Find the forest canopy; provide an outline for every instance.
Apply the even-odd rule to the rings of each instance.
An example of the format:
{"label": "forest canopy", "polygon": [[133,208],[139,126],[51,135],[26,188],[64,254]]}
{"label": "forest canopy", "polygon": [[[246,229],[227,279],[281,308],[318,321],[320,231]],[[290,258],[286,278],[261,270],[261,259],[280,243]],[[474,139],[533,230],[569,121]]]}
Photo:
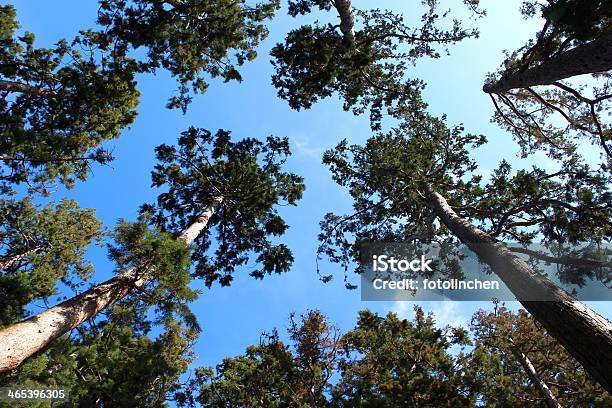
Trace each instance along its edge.
{"label": "forest canopy", "polygon": [[[418,1],[379,5],[347,0],[94,0],[69,6],[18,1],[0,7],[0,404],[79,407],[424,407],[487,406],[604,407],[612,405],[612,310],[609,302],[585,303],[562,283],[583,287],[594,281],[605,295],[611,291],[612,132],[610,117],[612,58],[612,5],[611,1],[535,0],[481,4],[478,0]],[[518,301],[456,302],[367,302],[359,297],[364,243],[463,245]],[[50,398],[28,396],[33,389],[53,391]],[[448,254],[448,273],[460,273]],[[525,296],[531,291],[546,294],[541,300]]]}

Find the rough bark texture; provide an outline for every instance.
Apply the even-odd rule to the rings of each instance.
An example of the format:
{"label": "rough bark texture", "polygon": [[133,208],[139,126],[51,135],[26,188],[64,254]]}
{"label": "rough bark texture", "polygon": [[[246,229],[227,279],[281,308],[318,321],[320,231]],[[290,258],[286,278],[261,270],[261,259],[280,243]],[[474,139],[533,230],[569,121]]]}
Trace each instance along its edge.
{"label": "rough bark texture", "polygon": [[[427,184],[423,183],[422,188],[432,209],[444,224],[485,263],[494,271],[532,316],[583,366],[585,370],[609,392],[612,392],[612,323],[572,297],[547,279],[534,271],[529,265],[516,256],[506,247],[456,214],[444,198]],[[535,296],[549,301],[535,300]]]}
{"label": "rough bark texture", "polygon": [[544,381],[543,381],[528,357],[510,339],[512,352],[526,372],[532,383],[538,390],[548,408],[563,408],[561,404],[557,400],[554,395]]}
{"label": "rough bark texture", "polygon": [[0,91],[15,92],[21,93],[33,96],[49,97],[55,95],[53,91],[35,87],[32,87],[28,85],[17,82],[10,81],[4,80],[0,80]]}
{"label": "rough bark texture", "polygon": [[552,84],[553,82],[583,74],[597,73],[612,70],[612,33],[585,44],[576,47],[554,58],[544,62],[537,66],[508,76],[503,76],[497,82],[487,83],[483,86],[483,91],[487,93],[503,93],[513,89]]}
{"label": "rough bark texture", "polygon": [[352,7],[350,0],[334,0],[333,4],[338,11],[341,23],[340,25],[340,29],[343,34],[345,39],[353,41],[354,37],[354,15]]}
{"label": "rough bark texture", "polygon": [[[0,372],[5,372],[16,368],[24,361],[54,340],[124,297],[134,289],[141,287],[153,278],[153,271],[145,265],[128,270],[80,294],[22,322],[5,328],[0,331]],[[187,244],[191,244],[194,240],[206,227],[208,222],[223,201],[223,197],[217,197],[203,213],[176,238],[182,240]]]}

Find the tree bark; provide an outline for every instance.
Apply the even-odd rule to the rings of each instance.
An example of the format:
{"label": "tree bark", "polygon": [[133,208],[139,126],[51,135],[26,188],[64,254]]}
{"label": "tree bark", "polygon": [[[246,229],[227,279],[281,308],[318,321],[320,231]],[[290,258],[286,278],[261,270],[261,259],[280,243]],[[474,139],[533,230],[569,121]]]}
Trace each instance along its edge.
{"label": "tree bark", "polygon": [[561,404],[557,400],[547,385],[542,379],[531,362],[527,355],[525,355],[511,339],[509,339],[511,351],[517,359],[540,394],[549,408],[563,408]]}
{"label": "tree bark", "polygon": [[612,391],[612,323],[598,314],[535,271],[525,262],[513,254],[507,247],[456,214],[443,196],[433,190],[429,184],[423,183],[421,187],[427,199],[427,203],[445,225],[485,263],[494,271],[527,310],[584,368],[608,393]]}
{"label": "tree bark", "polygon": [[612,70],[612,33],[585,44],[576,47],[554,58],[544,62],[537,66],[507,76],[503,75],[498,81],[484,84],[483,91],[490,94],[500,94],[513,89],[530,87],[540,85],[548,85],[560,80],[579,75],[597,73]]}
{"label": "tree bark", "polygon": [[0,261],[0,270],[5,270],[9,268],[29,255],[35,253],[39,251],[43,248],[42,246],[38,246],[22,253],[11,256],[7,259],[3,261]]}
{"label": "tree bark", "polygon": [[334,0],[333,3],[338,12],[341,22],[340,29],[344,36],[344,38],[350,41],[354,40],[354,15],[351,2],[350,0]]}
{"label": "tree bark", "polygon": [[11,81],[4,80],[0,80],[0,91],[16,92],[21,93],[32,96],[49,97],[54,96],[55,92],[50,90],[46,90],[42,88],[33,87],[22,83]]}
{"label": "tree bark", "polygon": [[[0,373],[15,369],[28,358],[45,347],[49,343],[121,299],[135,289],[141,287],[153,278],[153,272],[145,264],[130,269],[84,292],[24,321],[0,330]],[[216,212],[223,201],[223,196],[217,196],[213,201],[197,219],[178,235],[177,240],[181,240],[190,245],[206,227],[212,215]]]}

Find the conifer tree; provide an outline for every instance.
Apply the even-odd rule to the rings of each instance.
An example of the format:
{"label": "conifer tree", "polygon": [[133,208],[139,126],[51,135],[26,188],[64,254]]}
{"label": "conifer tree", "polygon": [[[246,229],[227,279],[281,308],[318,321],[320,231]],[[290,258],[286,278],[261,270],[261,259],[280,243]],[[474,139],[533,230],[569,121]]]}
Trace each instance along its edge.
{"label": "conifer tree", "polygon": [[123,48],[113,48],[101,34],[91,31],[82,31],[73,41],[59,40],[53,48],[36,48],[34,34],[27,32],[19,36],[15,9],[9,5],[0,7],[0,101],[0,187],[2,192],[10,191],[13,184],[27,183],[31,189],[46,192],[47,184],[57,180],[70,187],[78,179],[86,179],[92,162],[107,163],[111,158],[110,153],[99,146],[102,142],[118,137],[122,129],[133,122],[138,98],[134,80],[135,62],[126,56]]}
{"label": "conifer tree", "polygon": [[544,241],[576,244],[594,241],[607,243],[610,239],[610,176],[591,170],[588,165],[573,160],[567,163],[559,172],[551,174],[535,167],[531,170],[521,170],[512,175],[509,164],[503,161],[486,184],[474,172],[478,166],[470,159],[468,150],[484,143],[483,137],[463,133],[462,127],[447,128],[443,121],[424,114],[406,113],[403,123],[389,133],[374,135],[364,146],[350,145],[345,141],[324,155],[324,161],[330,168],[335,181],[348,189],[354,201],[354,213],[343,217],[329,213],[322,223],[320,255],[324,255],[348,268],[351,262],[359,259],[359,243],[365,241],[406,242],[418,239],[422,242],[441,239],[458,240],[464,243],[497,274],[540,324],[607,390],[612,386],[609,367],[612,362],[612,323],[570,296],[513,254],[502,242],[507,239],[527,244],[537,237]]}
{"label": "conifer tree", "polygon": [[611,396],[589,378],[585,371],[559,344],[556,340],[546,333],[542,326],[522,309],[515,313],[496,302],[492,311],[481,310],[473,315],[470,329],[474,337],[474,348],[471,353],[471,364],[481,384],[482,402],[504,406],[513,406],[540,403],[548,407],[571,406],[607,406],[612,403]]}
{"label": "conifer tree", "polygon": [[167,70],[179,83],[178,93],[169,100],[168,107],[186,109],[191,100],[191,91],[204,93],[208,87],[207,76],[219,77],[226,81],[243,79],[237,68],[256,57],[256,47],[269,34],[263,22],[272,18],[280,5],[280,0],[268,0],[251,5],[241,0],[100,0],[98,23],[106,27],[105,34],[109,41],[118,43],[135,50],[144,49],[146,56],[139,60],[139,72],[154,72],[160,68]]}
{"label": "conifer tree", "polygon": [[[283,244],[274,244],[269,237],[282,235],[288,227],[275,208],[280,203],[294,204],[300,199],[303,189],[302,179],[294,174],[283,172],[282,167],[289,153],[288,140],[269,136],[265,143],[254,139],[232,142],[228,131],[218,131],[215,135],[205,130],[192,128],[182,134],[177,147],[162,145],[157,148],[158,164],[152,174],[153,186],[166,186],[168,191],[159,195],[157,204],[143,206],[143,214],[153,214],[160,232],[147,233],[142,226],[147,223],[143,220],[133,228],[122,227],[118,246],[111,249],[111,254],[118,263],[118,275],[23,322],[7,327],[0,331],[0,341],[6,346],[0,353],[0,371],[12,370],[49,343],[116,302],[137,291],[153,291],[155,298],[173,298],[185,288],[189,277],[182,262],[172,261],[193,246],[194,276],[203,278],[208,287],[217,281],[222,285],[229,285],[236,268],[245,265],[253,255],[259,267],[249,272],[254,278],[262,278],[267,274],[287,272],[293,260],[290,250]],[[212,255],[210,248],[213,237],[219,244]],[[169,307],[174,303],[169,301],[163,304]],[[176,268],[184,271],[177,274]]]}
{"label": "conifer tree", "polygon": [[448,352],[451,346],[466,346],[469,342],[466,329],[435,328],[433,315],[426,315],[417,307],[414,321],[400,320],[393,312],[382,318],[369,311],[360,312],[356,327],[342,336],[319,311],[311,311],[303,315],[300,323],[296,323],[292,317],[288,332],[289,343],[283,342],[276,331],[264,335],[260,344],[248,347],[244,355],[225,359],[217,368],[197,368],[195,377],[186,388],[177,393],[176,400],[182,406],[224,407],[229,406],[254,407],[329,407],[362,405],[387,407],[404,406],[467,406],[473,401],[468,383],[463,382],[462,371],[466,361],[463,354],[456,357]]}
{"label": "conifer tree", "polygon": [[257,45],[268,35],[264,22],[272,17],[279,6],[278,0],[272,0],[251,6],[239,0],[184,0],[179,1],[137,0],[101,0],[98,18],[99,27],[83,30],[72,41],[60,40],[51,48],[36,48],[34,35],[28,32],[20,36],[14,6],[0,6],[0,178],[0,192],[9,193],[16,184],[27,184],[31,191],[48,194],[53,183],[58,181],[68,187],[87,177],[93,163],[105,164],[114,159],[109,151],[101,146],[104,141],[116,138],[135,120],[139,94],[136,88],[135,73],[153,73],[160,69],[166,70],[179,81],[179,92],[170,99],[168,106],[186,109],[191,99],[191,92],[205,92],[208,77],[220,77],[226,81],[242,79],[237,68],[255,58]]}
{"label": "conifer tree", "polygon": [[48,299],[57,293],[58,282],[74,287],[90,276],[93,267],[83,258],[88,246],[102,238],[101,224],[95,217],[95,211],[82,209],[72,200],[64,199],[55,205],[52,203],[42,207],[35,205],[30,198],[22,199],[0,200],[0,325],[5,326],[15,323],[27,316],[26,307],[30,302]]}
{"label": "conifer tree", "polygon": [[[500,72],[492,75],[487,79],[482,91],[489,94],[496,108],[495,121],[515,135],[525,152],[544,148],[554,157],[562,157],[574,154],[579,141],[585,138],[590,142],[601,147],[604,158],[608,163],[607,172],[612,155],[610,122],[605,112],[609,110],[611,97],[612,43],[612,2],[608,0],[585,1],[573,0],[554,0],[548,1],[531,0],[523,2],[521,10],[527,19],[539,14],[544,20],[544,25],[536,38],[508,56]],[[571,78],[589,73],[592,77],[585,81]]]}
{"label": "conifer tree", "polygon": [[[275,70],[272,81],[278,92],[279,97],[288,101],[290,107],[297,110],[310,108],[315,102],[337,93],[343,101],[345,110],[351,110],[357,114],[369,111],[372,126],[378,129],[383,114],[408,104],[416,108],[425,106],[420,93],[424,85],[420,79],[408,77],[407,72],[410,65],[425,57],[438,58],[441,52],[449,52],[446,46],[477,35],[477,31],[464,28],[458,20],[447,21],[448,12],[441,11],[438,2],[422,2],[425,10],[418,24],[413,27],[406,22],[403,16],[387,10],[359,10],[352,7],[350,0],[291,0],[289,4],[289,15],[294,16],[310,13],[313,9],[328,10],[334,9],[339,14],[340,24],[320,24],[304,25],[290,32],[283,43],[276,45],[271,53]],[[479,12],[476,1],[465,1],[473,11]]]}
{"label": "conifer tree", "polygon": [[498,80],[485,84],[483,90],[488,93],[501,93],[518,88],[527,88],[539,85],[551,85],[558,81],[578,75],[599,73],[612,70],[612,3],[608,0],[598,0],[587,2],[576,0],[553,0],[549,1],[529,0],[522,3],[522,13],[529,18],[540,12],[545,22],[535,41],[531,41],[520,50],[524,55],[517,55],[518,59],[513,62]]}
{"label": "conifer tree", "polygon": [[197,368],[194,377],[175,393],[174,400],[181,406],[225,407],[230,406],[249,407],[417,407],[494,406],[498,407],[539,406],[544,399],[521,365],[521,361],[508,347],[510,338],[527,355],[556,401],[564,406],[608,406],[610,396],[591,380],[575,360],[570,356],[523,310],[513,313],[502,307],[496,307],[493,312],[480,311],[474,314],[469,333],[466,328],[436,325],[436,316],[415,306],[414,316],[410,320],[400,319],[394,312],[381,317],[368,310],[360,311],[355,327],[343,334],[318,311],[308,311],[297,323],[292,314],[286,337],[275,331],[262,334],[260,344],[248,346],[243,355],[225,358],[217,367]]}

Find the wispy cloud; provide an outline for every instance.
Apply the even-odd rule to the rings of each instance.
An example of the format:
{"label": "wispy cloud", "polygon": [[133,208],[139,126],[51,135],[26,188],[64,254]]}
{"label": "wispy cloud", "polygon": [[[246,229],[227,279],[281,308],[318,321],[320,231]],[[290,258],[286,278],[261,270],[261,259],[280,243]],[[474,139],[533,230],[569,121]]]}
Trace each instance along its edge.
{"label": "wispy cloud", "polygon": [[414,318],[414,305],[416,304],[423,308],[424,312],[433,312],[435,321],[437,327],[442,327],[446,325],[455,326],[467,326],[471,317],[460,309],[457,302],[450,301],[430,302],[421,302],[397,301],[391,306],[390,311],[394,312],[400,317],[406,319],[410,319]]}
{"label": "wispy cloud", "polygon": [[323,154],[326,149],[324,146],[316,146],[311,143],[307,138],[302,137],[298,137],[293,139],[294,150],[297,154],[320,162],[322,158]]}

